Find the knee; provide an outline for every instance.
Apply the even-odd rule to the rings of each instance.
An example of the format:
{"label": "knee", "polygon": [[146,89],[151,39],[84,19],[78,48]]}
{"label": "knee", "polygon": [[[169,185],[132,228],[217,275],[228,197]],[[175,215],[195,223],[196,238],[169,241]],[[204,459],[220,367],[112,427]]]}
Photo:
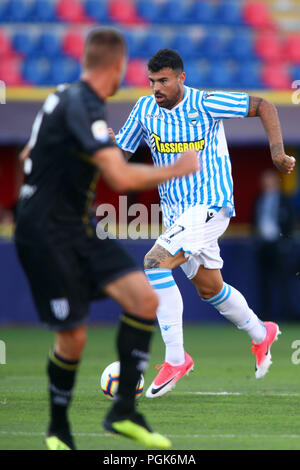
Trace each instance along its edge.
{"label": "knee", "polygon": [[198,293],[201,298],[205,300],[208,300],[216,295],[222,290],[222,286],[196,286],[197,290]]}

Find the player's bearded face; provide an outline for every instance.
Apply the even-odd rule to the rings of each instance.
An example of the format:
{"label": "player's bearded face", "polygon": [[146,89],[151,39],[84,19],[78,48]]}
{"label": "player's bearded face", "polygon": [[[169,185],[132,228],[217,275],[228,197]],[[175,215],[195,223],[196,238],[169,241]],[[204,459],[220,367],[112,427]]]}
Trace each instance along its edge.
{"label": "player's bearded face", "polygon": [[149,78],[150,82],[157,104],[162,107],[169,109],[171,109],[179,103],[183,99],[184,93],[184,88],[185,72],[178,73],[170,68],[164,68],[158,72],[153,72],[149,71]]}

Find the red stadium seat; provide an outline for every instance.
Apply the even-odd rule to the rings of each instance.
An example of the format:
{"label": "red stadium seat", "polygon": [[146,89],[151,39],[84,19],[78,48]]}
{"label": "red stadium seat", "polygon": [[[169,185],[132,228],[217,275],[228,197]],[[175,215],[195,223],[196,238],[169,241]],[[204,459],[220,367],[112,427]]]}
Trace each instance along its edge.
{"label": "red stadium seat", "polygon": [[131,0],[111,0],[109,4],[109,16],[113,21],[125,24],[134,24],[144,22],[139,17],[136,10],[135,2]]}
{"label": "red stadium seat", "polygon": [[300,65],[300,34],[298,33],[293,33],[295,34],[290,34],[286,39],[284,45],[284,53],[286,60],[296,65]]}
{"label": "red stadium seat", "polygon": [[148,78],[146,62],[142,60],[136,59],[134,59],[129,62],[125,79],[126,84],[130,86],[143,87],[149,87],[149,80]]}
{"label": "red stadium seat", "polygon": [[80,1],[76,0],[59,0],[57,4],[56,11],[58,18],[64,21],[74,23],[86,23],[91,21],[85,14],[83,5]]}
{"label": "red stadium seat", "polygon": [[292,80],[289,73],[288,67],[283,63],[276,64],[267,64],[263,66],[262,70],[262,74],[261,76],[262,82],[267,88],[279,90],[286,90],[291,88],[291,84]]}
{"label": "red stadium seat", "polygon": [[255,28],[275,28],[275,24],[271,17],[269,7],[264,2],[258,1],[252,1],[245,4],[243,12],[243,18],[245,23]]}
{"label": "red stadium seat", "polygon": [[10,39],[5,33],[3,30],[0,30],[0,58],[3,59],[3,58],[15,56],[16,54],[12,47]]}
{"label": "red stadium seat", "polygon": [[256,54],[262,59],[266,61],[280,61],[282,57],[282,47],[281,42],[277,34],[269,31],[261,34],[256,37],[254,46]]}
{"label": "red stadium seat", "polygon": [[66,34],[63,39],[62,46],[64,53],[78,60],[80,60],[82,56],[84,48],[84,44],[85,40],[83,36],[81,34],[74,32],[71,31],[67,33]]}
{"label": "red stadium seat", "polygon": [[24,81],[21,74],[20,68],[21,58],[12,57],[11,58],[7,58],[4,63],[0,61],[0,80],[4,81],[7,87],[8,86],[19,86],[24,84]]}

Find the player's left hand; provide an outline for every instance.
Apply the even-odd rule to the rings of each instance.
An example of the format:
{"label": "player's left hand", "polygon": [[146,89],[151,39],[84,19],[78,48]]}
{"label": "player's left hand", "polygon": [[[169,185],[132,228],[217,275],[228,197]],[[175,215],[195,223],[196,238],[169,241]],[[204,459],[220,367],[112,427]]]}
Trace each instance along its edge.
{"label": "player's left hand", "polygon": [[283,173],[288,174],[290,174],[294,169],[295,168],[296,160],[294,157],[290,156],[283,154],[285,155],[280,156],[276,156],[276,158],[273,158],[273,162],[277,169]]}

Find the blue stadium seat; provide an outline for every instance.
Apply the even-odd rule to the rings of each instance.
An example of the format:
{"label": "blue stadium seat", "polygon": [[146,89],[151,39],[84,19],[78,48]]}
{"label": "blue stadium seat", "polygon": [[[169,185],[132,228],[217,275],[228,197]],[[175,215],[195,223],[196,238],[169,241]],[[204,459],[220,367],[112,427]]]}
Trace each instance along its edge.
{"label": "blue stadium seat", "polygon": [[35,40],[32,34],[25,32],[21,32],[23,33],[15,33],[12,39],[12,43],[14,50],[22,54],[23,55],[27,56],[31,54],[35,48]]}
{"label": "blue stadium seat", "polygon": [[238,62],[238,69],[235,77],[239,88],[242,89],[261,89],[263,86],[261,79],[261,64],[257,61],[248,61],[244,62]]}
{"label": "blue stadium seat", "polygon": [[204,67],[200,64],[194,61],[186,61],[184,64],[184,70],[186,74],[186,78],[185,83],[188,86],[201,89],[206,88],[210,85],[209,84],[207,72]]}
{"label": "blue stadium seat", "polygon": [[140,17],[150,22],[151,23],[159,23],[161,20],[162,10],[162,6],[152,0],[139,0],[136,5],[137,7],[137,12]]}
{"label": "blue stadium seat", "polygon": [[11,22],[23,22],[27,21],[28,15],[28,6],[25,0],[11,0],[7,3],[7,7],[5,12],[6,20],[6,21]]}
{"label": "blue stadium seat", "polygon": [[6,15],[7,8],[6,3],[2,2],[0,4],[0,21],[1,23],[7,21],[7,13]]}
{"label": "blue stadium seat", "polygon": [[22,68],[22,73],[24,80],[28,81],[34,85],[41,86],[45,86],[49,84],[48,79],[50,64],[46,59],[32,58],[25,61]]}
{"label": "blue stadium seat", "polygon": [[202,56],[207,58],[210,60],[214,60],[225,59],[228,55],[228,46],[227,48],[228,41],[227,37],[224,36],[222,31],[217,28],[213,28],[207,32],[206,36],[201,41],[199,46]]}
{"label": "blue stadium seat", "polygon": [[29,21],[34,22],[53,22],[58,21],[58,19],[56,15],[55,4],[52,0],[35,0],[30,11],[28,16]]}
{"label": "blue stadium seat", "polygon": [[188,60],[197,57],[198,53],[197,49],[197,45],[195,41],[191,36],[186,33],[178,33],[173,39],[171,43],[171,48],[177,50],[182,57],[183,61]]}
{"label": "blue stadium seat", "polygon": [[298,82],[300,79],[300,67],[299,65],[297,66],[292,66],[290,72],[291,72],[291,76],[292,80],[293,81],[297,80]]}
{"label": "blue stadium seat", "polygon": [[107,5],[107,1],[91,0],[86,0],[85,5],[85,11],[88,16],[95,20],[96,20],[101,23],[105,23],[109,22],[108,10]]}
{"label": "blue stadium seat", "polygon": [[163,49],[169,47],[170,43],[169,39],[165,34],[153,32],[148,30],[139,44],[139,53],[138,57],[144,58],[148,60],[160,49]]}
{"label": "blue stadium seat", "polygon": [[140,57],[141,52],[142,54],[141,47],[142,36],[139,34],[135,31],[125,31],[124,34],[128,50],[128,54],[130,58]]}
{"label": "blue stadium seat", "polygon": [[46,32],[41,34],[38,39],[35,50],[34,51],[34,55],[39,56],[44,56],[50,58],[58,56],[62,54],[61,39],[58,34]]}
{"label": "blue stadium seat", "polygon": [[188,14],[191,22],[195,24],[202,24],[206,25],[215,23],[215,6],[208,0],[200,0],[202,1],[198,1],[192,2],[192,4]]}
{"label": "blue stadium seat", "polygon": [[215,61],[210,64],[209,79],[210,87],[214,89],[234,89],[237,85],[235,77],[235,73],[229,64],[225,61]]}
{"label": "blue stadium seat", "polygon": [[68,57],[62,57],[51,61],[51,65],[50,72],[48,78],[49,84],[53,85],[57,85],[63,83],[70,83],[75,81],[79,78],[81,69],[79,62],[75,60]]}
{"label": "blue stadium seat", "polygon": [[254,51],[253,38],[251,33],[247,31],[240,31],[234,35],[227,45],[227,52],[229,56],[236,60],[249,60],[253,59],[255,55]]}
{"label": "blue stadium seat", "polygon": [[215,19],[219,24],[230,25],[239,25],[243,24],[242,12],[243,4],[240,0],[223,0],[218,4],[216,11],[216,15]]}
{"label": "blue stadium seat", "polygon": [[160,13],[158,22],[166,24],[183,24],[187,22],[188,14],[188,9],[185,2],[181,0],[168,0],[164,5],[163,3]]}

